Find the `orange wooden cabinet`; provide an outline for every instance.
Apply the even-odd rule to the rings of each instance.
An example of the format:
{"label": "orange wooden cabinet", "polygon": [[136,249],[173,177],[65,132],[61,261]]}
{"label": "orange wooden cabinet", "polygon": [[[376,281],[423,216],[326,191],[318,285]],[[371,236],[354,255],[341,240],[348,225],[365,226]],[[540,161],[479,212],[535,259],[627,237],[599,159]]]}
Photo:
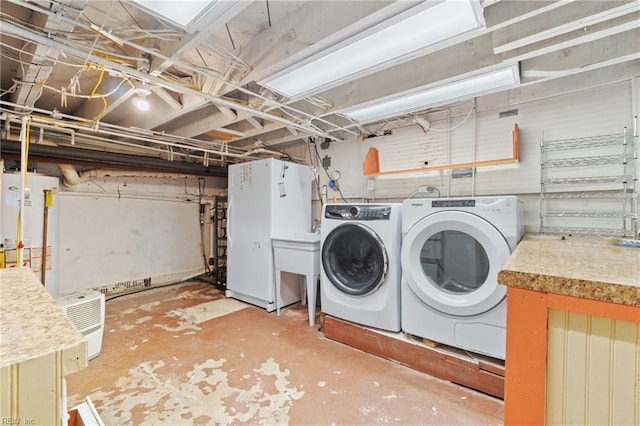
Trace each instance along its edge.
{"label": "orange wooden cabinet", "polygon": [[508,288],[506,372],[505,377],[505,425],[578,424],[640,424],[640,366],[636,358],[640,342],[640,307],[583,299],[516,288]]}
{"label": "orange wooden cabinet", "polygon": [[546,235],[523,239],[498,277],[500,283],[507,285],[507,342],[505,372],[505,404],[504,419],[506,425],[578,424],[584,425],[623,424],[640,424],[640,249],[623,248],[602,237],[562,237]]}

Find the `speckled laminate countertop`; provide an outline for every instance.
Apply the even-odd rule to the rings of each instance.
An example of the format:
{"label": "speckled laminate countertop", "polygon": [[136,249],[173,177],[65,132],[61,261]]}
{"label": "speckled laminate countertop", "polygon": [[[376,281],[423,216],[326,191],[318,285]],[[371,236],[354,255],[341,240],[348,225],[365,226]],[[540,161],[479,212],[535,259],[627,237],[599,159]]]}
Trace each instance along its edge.
{"label": "speckled laminate countertop", "polygon": [[65,374],[87,367],[86,340],[65,315],[34,274],[29,268],[11,268],[9,269],[0,269],[0,367],[12,365],[50,353],[67,351],[72,359],[64,359]]}
{"label": "speckled laminate countertop", "polygon": [[498,282],[507,286],[596,300],[640,307],[640,247],[627,247],[616,245],[614,238],[591,235],[563,236],[559,235],[540,235],[532,234],[524,237],[503,269],[498,275]]}
{"label": "speckled laminate countertop", "polygon": [[613,238],[587,235],[571,236],[530,234],[525,236],[519,244],[502,271],[498,275],[499,283],[513,287],[634,306],[640,306],[640,248],[615,245]]}

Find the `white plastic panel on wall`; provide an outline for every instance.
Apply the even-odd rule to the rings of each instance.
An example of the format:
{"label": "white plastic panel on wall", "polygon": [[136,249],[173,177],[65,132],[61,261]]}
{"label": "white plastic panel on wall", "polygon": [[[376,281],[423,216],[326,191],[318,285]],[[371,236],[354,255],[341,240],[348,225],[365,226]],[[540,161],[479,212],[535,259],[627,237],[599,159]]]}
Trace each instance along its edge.
{"label": "white plastic panel on wall", "polygon": [[60,209],[60,293],[69,293],[91,288],[108,287],[114,293],[126,292],[134,287],[144,287],[156,285],[155,280],[163,280],[167,277],[175,278],[175,282],[192,277],[204,272],[198,204],[169,200],[139,199],[101,195],[85,196],[62,192],[59,197]]}

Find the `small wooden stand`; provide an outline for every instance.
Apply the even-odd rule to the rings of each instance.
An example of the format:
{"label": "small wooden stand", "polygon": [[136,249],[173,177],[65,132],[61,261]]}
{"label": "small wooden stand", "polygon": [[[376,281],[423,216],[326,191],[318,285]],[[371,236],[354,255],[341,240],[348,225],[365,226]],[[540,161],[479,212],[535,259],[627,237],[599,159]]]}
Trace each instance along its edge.
{"label": "small wooden stand", "polygon": [[326,337],[383,358],[395,361],[421,372],[471,388],[504,400],[504,365],[502,361],[481,355],[473,354],[443,345],[432,347],[421,342],[409,339],[402,333],[395,333],[383,332],[324,315],[323,330]]}

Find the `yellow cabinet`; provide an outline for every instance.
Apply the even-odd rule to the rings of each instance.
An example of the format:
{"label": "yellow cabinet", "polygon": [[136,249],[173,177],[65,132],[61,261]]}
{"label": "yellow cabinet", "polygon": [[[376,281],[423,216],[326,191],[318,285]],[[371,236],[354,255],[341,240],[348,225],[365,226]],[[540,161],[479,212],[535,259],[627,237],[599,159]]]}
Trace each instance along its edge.
{"label": "yellow cabinet", "polygon": [[61,425],[66,421],[67,408],[63,380],[64,376],[87,367],[87,354],[86,341],[64,314],[30,269],[24,268],[0,269],[0,417],[5,424]]}

